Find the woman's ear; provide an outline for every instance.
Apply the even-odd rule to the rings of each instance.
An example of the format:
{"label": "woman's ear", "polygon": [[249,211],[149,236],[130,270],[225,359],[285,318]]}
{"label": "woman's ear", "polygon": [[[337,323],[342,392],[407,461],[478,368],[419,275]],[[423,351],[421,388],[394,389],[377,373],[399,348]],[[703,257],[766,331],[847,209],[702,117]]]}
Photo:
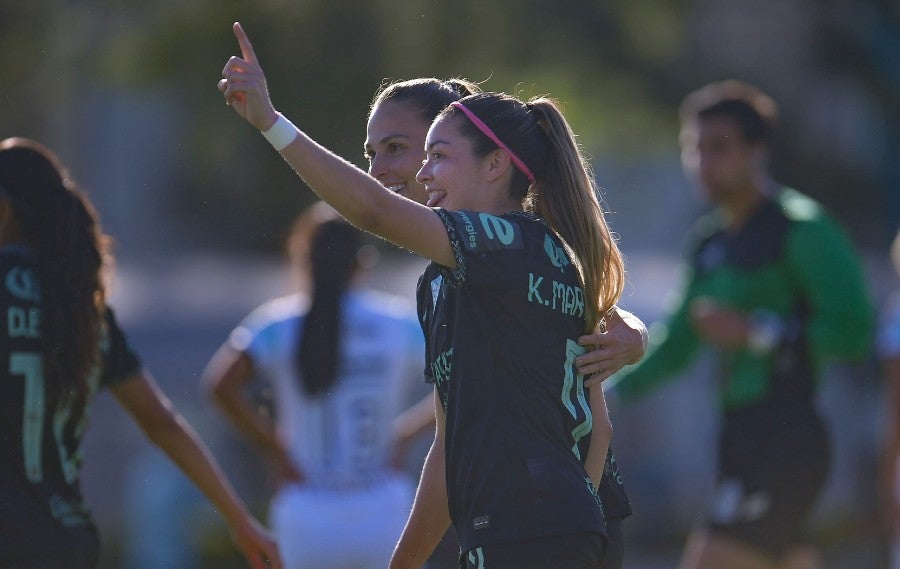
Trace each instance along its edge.
{"label": "woman's ear", "polygon": [[487,155],[484,160],[488,181],[493,182],[501,178],[509,169],[513,165],[507,152],[498,148]]}

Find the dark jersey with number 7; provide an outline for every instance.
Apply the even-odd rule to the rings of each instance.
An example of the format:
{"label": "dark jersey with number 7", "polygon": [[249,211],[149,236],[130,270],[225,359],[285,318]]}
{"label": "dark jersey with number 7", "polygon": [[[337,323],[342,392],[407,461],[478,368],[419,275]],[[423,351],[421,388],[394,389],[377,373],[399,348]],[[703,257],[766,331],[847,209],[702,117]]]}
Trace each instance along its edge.
{"label": "dark jersey with number 7", "polygon": [[[20,556],[27,547],[40,547],[41,535],[46,527],[79,528],[93,525],[91,517],[82,500],[79,481],[81,462],[80,444],[87,426],[87,410],[77,415],[68,398],[48,384],[41,350],[42,314],[41,285],[33,259],[26,248],[18,245],[0,248],[0,365],[0,542],[0,559],[15,554]],[[88,401],[99,389],[131,377],[140,370],[140,361],[130,349],[111,311],[107,309],[101,341],[101,365],[90,374]]]}

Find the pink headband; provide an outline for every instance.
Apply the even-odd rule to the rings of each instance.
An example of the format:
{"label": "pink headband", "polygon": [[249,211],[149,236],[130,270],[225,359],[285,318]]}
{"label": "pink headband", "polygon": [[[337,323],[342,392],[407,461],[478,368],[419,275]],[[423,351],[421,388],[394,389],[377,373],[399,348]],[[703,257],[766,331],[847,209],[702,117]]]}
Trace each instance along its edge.
{"label": "pink headband", "polygon": [[530,183],[535,184],[535,176],[523,161],[505,144],[501,141],[488,125],[481,120],[470,110],[458,101],[450,102],[450,105],[462,111],[476,127],[499,147],[507,153],[513,163],[528,179]]}

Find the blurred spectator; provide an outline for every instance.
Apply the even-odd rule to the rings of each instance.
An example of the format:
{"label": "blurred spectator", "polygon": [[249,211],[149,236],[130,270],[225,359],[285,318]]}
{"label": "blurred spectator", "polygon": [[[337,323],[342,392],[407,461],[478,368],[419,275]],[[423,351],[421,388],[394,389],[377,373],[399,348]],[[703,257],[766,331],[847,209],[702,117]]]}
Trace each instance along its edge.
{"label": "blurred spectator", "polygon": [[725,417],[719,443],[718,485],[708,512],[692,533],[681,560],[681,569],[762,569],[819,567],[821,561],[806,532],[806,523],[827,478],[831,447],[824,422],[813,402],[822,366],[829,359],[862,360],[870,349],[873,316],[860,264],[845,234],[817,202],[769,178],[768,165],[770,144],[777,113],[776,102],[754,87],[734,80],[711,84],[687,96],[681,108],[683,165],[716,210],[697,224],[690,238],[685,279],[680,298],[665,326],[653,336],[649,355],[635,368],[623,372],[611,382],[625,399],[640,395],[686,368],[701,347],[713,348],[719,357],[720,380],[719,401]]}

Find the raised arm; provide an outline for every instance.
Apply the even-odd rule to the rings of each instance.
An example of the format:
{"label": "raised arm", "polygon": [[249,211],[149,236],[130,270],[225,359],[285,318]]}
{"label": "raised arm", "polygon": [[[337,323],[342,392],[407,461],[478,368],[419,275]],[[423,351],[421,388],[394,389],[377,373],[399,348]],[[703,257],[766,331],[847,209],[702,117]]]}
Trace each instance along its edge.
{"label": "raised arm", "polygon": [[248,38],[238,22],[232,26],[243,56],[231,56],[222,71],[223,79],[217,84],[227,103],[244,119],[267,136],[285,160],[315,192],[354,225],[448,267],[455,268],[456,264],[446,231],[439,217],[427,207],[392,192],[357,167],[324,148],[298,129],[275,110],[268,93],[265,77]]}
{"label": "raised arm", "polygon": [[254,569],[281,568],[281,562],[276,545],[265,530],[249,513],[244,504],[225,477],[216,461],[192,428],[178,412],[148,374],[144,372],[112,386],[111,391],[121,405],[126,409],[150,440],[168,455],[171,460],[184,472],[215,506],[229,525],[235,544]]}

